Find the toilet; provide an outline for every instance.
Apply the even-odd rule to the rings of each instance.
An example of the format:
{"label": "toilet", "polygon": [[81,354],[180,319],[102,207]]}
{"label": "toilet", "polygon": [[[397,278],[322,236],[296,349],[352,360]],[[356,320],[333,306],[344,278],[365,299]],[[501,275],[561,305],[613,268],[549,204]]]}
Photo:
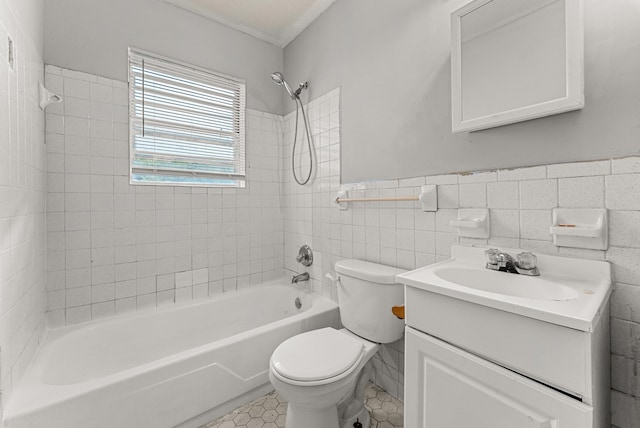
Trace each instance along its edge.
{"label": "toilet", "polygon": [[390,343],[398,340],[403,336],[404,322],[391,313],[392,306],[404,305],[404,288],[394,278],[404,270],[360,260],[344,260],[336,263],[335,269],[338,274],[338,300],[343,329],[326,328],[310,331],[291,337],[279,345],[271,356],[269,374],[270,381],[279,394],[289,402],[286,420],[286,428],[370,428],[370,417],[364,406],[364,390],[369,379],[371,370],[370,360],[377,352],[381,343]]}

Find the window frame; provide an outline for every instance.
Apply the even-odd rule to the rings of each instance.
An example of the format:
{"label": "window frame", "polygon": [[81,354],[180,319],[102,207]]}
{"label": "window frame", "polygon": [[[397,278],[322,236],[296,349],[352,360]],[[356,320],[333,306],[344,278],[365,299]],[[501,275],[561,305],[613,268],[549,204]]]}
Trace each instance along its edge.
{"label": "window frame", "polygon": [[[246,148],[246,84],[245,80],[176,60],[141,49],[129,47],[128,52],[128,85],[129,145],[129,184],[135,185],[201,187],[224,188],[246,188],[247,173]],[[232,135],[234,155],[232,162],[239,171],[228,174],[212,171],[208,173],[194,169],[173,169],[169,167],[161,169],[146,168],[134,165],[134,160],[138,159],[135,145],[137,137],[141,135],[140,129],[149,129],[144,125],[145,119],[136,115],[136,108],[142,106],[143,113],[146,105],[143,94],[142,103],[136,97],[136,81],[135,63],[149,60],[155,64],[165,64],[172,68],[178,69],[176,80],[185,77],[178,74],[182,71],[193,76],[204,75],[221,82],[237,91],[237,96],[232,97],[237,106],[229,109],[233,116],[229,122],[235,130],[228,135]],[[135,180],[133,176],[143,174],[162,177],[192,177],[194,181],[173,181],[151,180],[147,181]],[[205,80],[199,81],[194,78],[193,82],[205,85],[216,86],[210,82]],[[179,129],[179,125],[173,128],[167,125],[168,129]],[[226,89],[221,84],[220,89]],[[144,76],[142,85],[144,86]]]}

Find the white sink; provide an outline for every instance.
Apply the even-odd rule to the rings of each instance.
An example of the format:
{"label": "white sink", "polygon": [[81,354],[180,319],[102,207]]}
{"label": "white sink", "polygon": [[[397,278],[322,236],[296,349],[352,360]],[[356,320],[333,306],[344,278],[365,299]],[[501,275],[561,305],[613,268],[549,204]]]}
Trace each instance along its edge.
{"label": "white sink", "polygon": [[[583,331],[591,331],[601,315],[603,304],[609,297],[611,290],[611,268],[608,262],[602,261],[585,260],[537,254],[540,277],[534,277],[486,269],[485,248],[453,245],[451,259],[398,275],[397,280],[407,286],[500,310]],[[522,250],[500,249],[514,255]]]}
{"label": "white sink", "polygon": [[[405,285],[406,345],[405,359],[408,420],[412,426],[428,426],[432,422],[441,427],[475,426],[465,415],[448,419],[462,401],[469,406],[472,421],[483,420],[486,427],[542,427],[603,428],[610,427],[609,369],[611,265],[604,261],[584,260],[537,254],[539,278],[486,269],[485,248],[453,245],[451,259],[397,275],[397,281]],[[523,250],[499,248],[514,256]]]}
{"label": "white sink", "polygon": [[458,266],[454,267],[443,266],[432,271],[436,276],[446,281],[464,286],[491,293],[538,300],[574,300],[580,295],[576,290],[555,281],[551,281],[544,278],[514,274],[489,270],[484,268],[478,269],[467,268]]}

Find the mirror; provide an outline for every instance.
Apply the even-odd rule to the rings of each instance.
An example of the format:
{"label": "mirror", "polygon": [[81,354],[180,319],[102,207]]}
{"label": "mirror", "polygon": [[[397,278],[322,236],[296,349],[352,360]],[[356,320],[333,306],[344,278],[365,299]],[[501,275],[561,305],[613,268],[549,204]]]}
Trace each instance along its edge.
{"label": "mirror", "polygon": [[451,14],[452,42],[452,131],[456,132],[480,130],[582,108],[584,104],[583,88],[584,78],[582,4],[581,0],[474,0]]}

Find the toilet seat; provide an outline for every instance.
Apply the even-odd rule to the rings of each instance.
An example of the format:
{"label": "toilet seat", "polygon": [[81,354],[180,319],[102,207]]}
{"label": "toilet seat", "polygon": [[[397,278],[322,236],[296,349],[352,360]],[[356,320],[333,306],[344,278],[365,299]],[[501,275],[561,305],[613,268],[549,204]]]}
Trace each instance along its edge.
{"label": "toilet seat", "polygon": [[274,375],[289,383],[308,386],[324,384],[334,382],[347,376],[357,368],[364,352],[364,345],[362,341],[332,328],[317,329],[291,337],[278,346],[272,355],[270,363]]}

